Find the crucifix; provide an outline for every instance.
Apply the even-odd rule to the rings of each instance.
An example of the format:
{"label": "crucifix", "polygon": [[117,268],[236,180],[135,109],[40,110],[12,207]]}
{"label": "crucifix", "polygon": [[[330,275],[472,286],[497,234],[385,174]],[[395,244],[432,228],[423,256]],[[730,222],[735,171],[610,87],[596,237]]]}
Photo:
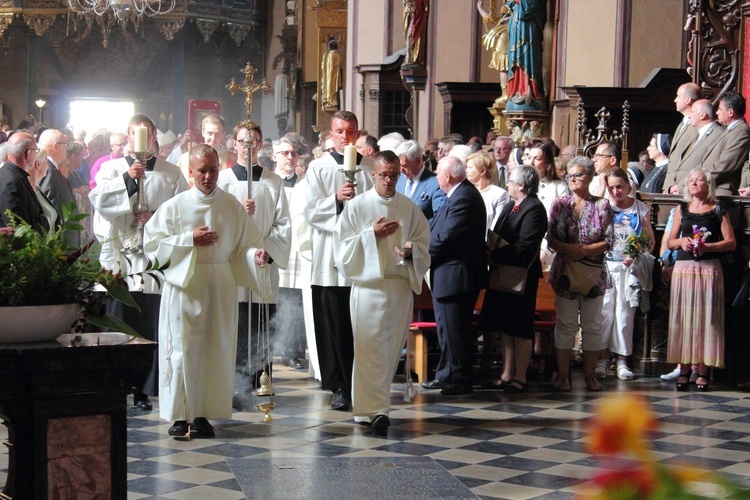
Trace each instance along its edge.
{"label": "crucifix", "polygon": [[[252,116],[253,93],[259,90],[265,94],[273,88],[265,79],[259,84],[254,82],[254,75],[257,70],[248,63],[241,71],[245,76],[244,83],[240,85],[232,78],[229,84],[224,87],[233,94],[238,91],[246,93],[245,102],[247,113],[247,120],[244,125],[248,130],[257,125],[252,120]],[[248,164],[248,198],[252,198],[252,166]],[[251,151],[256,145],[254,140],[252,134],[248,134],[244,142],[245,147]]]}

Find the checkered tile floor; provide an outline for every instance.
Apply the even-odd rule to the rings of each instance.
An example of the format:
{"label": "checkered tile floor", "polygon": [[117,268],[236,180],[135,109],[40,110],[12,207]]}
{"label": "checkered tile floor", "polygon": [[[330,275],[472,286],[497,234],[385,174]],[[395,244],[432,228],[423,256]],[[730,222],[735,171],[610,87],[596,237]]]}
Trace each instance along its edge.
{"label": "checkered tile floor", "polygon": [[[394,384],[392,423],[387,437],[374,436],[369,428],[354,424],[351,414],[333,411],[327,406],[331,395],[318,389],[318,384],[303,372],[279,366],[274,379],[276,409],[273,423],[261,423],[263,415],[257,412],[235,412],[232,419],[215,421],[217,437],[180,442],[166,436],[170,423],[159,420],[158,413],[128,409],[128,498],[221,499],[246,498],[225,460],[232,458],[335,457],[379,457],[420,456],[434,459],[481,498],[528,498],[563,499],[586,490],[586,483],[598,464],[584,450],[586,420],[608,392],[627,391],[642,394],[651,404],[662,424],[651,445],[663,463],[692,464],[724,473],[750,487],[750,394],[738,392],[732,388],[715,386],[710,393],[676,392],[672,384],[644,376],[628,383],[609,377],[602,393],[586,392],[580,372],[574,373],[574,391],[566,394],[553,392],[551,384],[533,384],[530,393],[515,395],[479,391],[462,397],[442,397],[438,391],[421,391],[410,404],[401,400],[402,385]],[[0,451],[0,484],[4,483],[7,470],[7,449]],[[7,430],[2,426],[0,439],[7,438]],[[314,484],[309,497],[314,498]]]}

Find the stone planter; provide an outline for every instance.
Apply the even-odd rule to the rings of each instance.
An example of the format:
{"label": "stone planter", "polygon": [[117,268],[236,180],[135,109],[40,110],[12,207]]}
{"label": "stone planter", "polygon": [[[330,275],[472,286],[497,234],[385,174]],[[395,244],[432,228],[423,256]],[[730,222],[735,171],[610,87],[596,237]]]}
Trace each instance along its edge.
{"label": "stone planter", "polygon": [[69,332],[81,308],[78,303],[57,305],[10,307],[0,307],[0,343],[17,343],[47,341],[54,340],[62,334]]}

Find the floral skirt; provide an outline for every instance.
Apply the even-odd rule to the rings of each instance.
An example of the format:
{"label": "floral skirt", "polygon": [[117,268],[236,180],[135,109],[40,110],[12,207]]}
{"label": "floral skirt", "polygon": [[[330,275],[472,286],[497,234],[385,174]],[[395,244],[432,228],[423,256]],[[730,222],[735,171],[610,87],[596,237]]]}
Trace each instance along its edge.
{"label": "floral skirt", "polygon": [[706,365],[720,368],[724,366],[724,292],[722,267],[718,258],[702,261],[677,261],[672,275],[669,319],[667,361],[671,363],[705,363]]}

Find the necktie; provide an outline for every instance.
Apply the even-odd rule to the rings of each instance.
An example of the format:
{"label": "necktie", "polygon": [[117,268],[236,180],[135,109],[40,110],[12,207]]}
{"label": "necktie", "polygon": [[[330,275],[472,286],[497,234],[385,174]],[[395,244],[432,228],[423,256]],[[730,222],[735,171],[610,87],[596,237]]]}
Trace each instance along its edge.
{"label": "necktie", "polygon": [[408,179],[406,185],[405,194],[407,197],[411,197],[413,193],[414,185],[415,184],[413,179]]}
{"label": "necktie", "polygon": [[499,185],[501,188],[505,189],[506,185],[505,175],[504,170],[505,172],[505,168],[504,166],[500,166],[498,171],[498,175]]}

